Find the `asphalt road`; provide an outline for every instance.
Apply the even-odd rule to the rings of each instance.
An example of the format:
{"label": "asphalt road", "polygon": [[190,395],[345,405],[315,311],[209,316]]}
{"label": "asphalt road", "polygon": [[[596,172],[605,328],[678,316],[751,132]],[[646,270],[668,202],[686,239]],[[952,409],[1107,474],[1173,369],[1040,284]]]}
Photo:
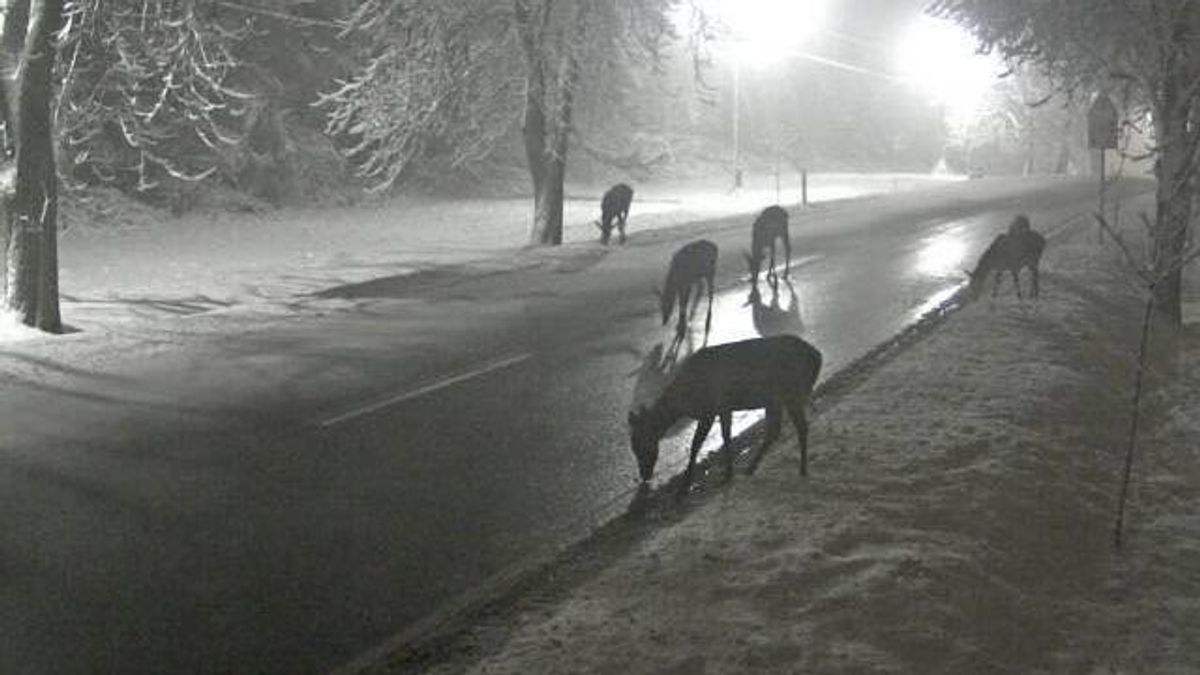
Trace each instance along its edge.
{"label": "asphalt road", "polygon": [[[1058,183],[1018,200],[888,208],[884,199],[793,218],[792,285],[751,304],[741,251],[749,241],[749,221],[741,218],[634,236],[623,249],[588,247],[545,255],[508,272],[440,272],[329,289],[324,296],[353,301],[343,312],[234,336],[190,358],[190,366],[161,365],[163,379],[179,378],[218,353],[238,370],[210,376],[229,388],[302,353],[311,376],[220,425],[174,430],[168,422],[99,434],[86,444],[57,444],[54,462],[80,470],[48,470],[44,461],[9,461],[0,467],[0,673],[298,673],[330,670],[553,546],[579,538],[629,505],[639,484],[623,421],[630,405],[655,387],[656,370],[644,368],[671,338],[671,328],[660,328],[651,288],[660,282],[671,253],[682,242],[702,235],[719,243],[722,255],[710,344],[777,331],[797,331],[825,353],[825,377],[905,327],[963,282],[963,272],[1018,209],[1030,213],[1037,228],[1057,227],[1094,198],[1091,183]],[[686,429],[664,445],[655,483],[677,473],[685,462]],[[349,362],[371,375],[344,389],[315,384]],[[808,481],[821,480],[820,448],[813,448]],[[700,320],[688,337],[692,348],[704,341]]]}

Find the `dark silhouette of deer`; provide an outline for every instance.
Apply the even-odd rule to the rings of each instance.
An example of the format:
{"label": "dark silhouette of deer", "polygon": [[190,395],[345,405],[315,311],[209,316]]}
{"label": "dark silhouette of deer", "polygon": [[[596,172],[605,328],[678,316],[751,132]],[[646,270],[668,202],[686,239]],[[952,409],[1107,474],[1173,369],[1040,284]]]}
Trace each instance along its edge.
{"label": "dark silhouette of deer", "polygon": [[752,225],[752,240],[751,251],[746,256],[750,269],[752,282],[756,282],[763,263],[765,251],[769,249],[770,256],[766,274],[768,279],[776,277],[775,266],[776,242],[781,240],[784,248],[784,277],[790,276],[790,263],[791,253],[788,226],[788,212],[777,204],[766,208],[761,212]]}
{"label": "dark silhouette of deer", "polygon": [[601,231],[601,242],[606,245],[609,243],[613,227],[617,227],[619,231],[619,243],[624,244],[626,240],[625,227],[634,192],[631,187],[624,183],[618,183],[607,190],[604,194],[601,201],[602,218],[594,223]]}
{"label": "dark silhouette of deer", "polygon": [[992,292],[992,297],[997,296],[1003,272],[1007,271],[1011,273],[1015,290],[1018,298],[1022,298],[1019,275],[1021,268],[1028,268],[1031,273],[1031,297],[1035,298],[1039,297],[1039,263],[1045,247],[1045,237],[1031,229],[1027,216],[1021,215],[1016,217],[1010,225],[1008,231],[997,236],[981,256],[975,270],[968,272],[970,279],[969,288],[972,294],[976,296],[982,291],[988,273],[995,273],[995,282]]}
{"label": "dark silhouette of deer", "polygon": [[680,419],[688,418],[697,420],[683,486],[689,485],[698,451],[709,432],[715,419],[719,418],[727,457],[726,474],[732,476],[733,455],[729,449],[732,431],[732,413],[739,410],[766,409],[766,431],[762,452],[781,434],[783,411],[787,411],[795,427],[801,452],[801,475],[807,475],[807,439],[808,425],[805,410],[821,369],[822,356],[819,350],[799,337],[784,335],[747,340],[702,348],[694,353],[680,366],[674,378],[653,404],[630,412],[628,418],[631,434],[631,446],[643,482],[651,479],[658,456],[660,439]]}
{"label": "dark silhouette of deer", "polygon": [[[694,315],[700,300],[703,285],[707,285],[708,299],[708,308],[705,326],[706,336],[711,328],[714,281],[718,252],[718,246],[709,240],[701,239],[687,244],[676,251],[671,260],[663,290],[655,289],[659,302],[662,319],[662,325],[666,325],[674,309],[678,308],[677,336],[681,336],[687,331],[687,323]],[[690,312],[688,308],[689,298],[693,299]]]}

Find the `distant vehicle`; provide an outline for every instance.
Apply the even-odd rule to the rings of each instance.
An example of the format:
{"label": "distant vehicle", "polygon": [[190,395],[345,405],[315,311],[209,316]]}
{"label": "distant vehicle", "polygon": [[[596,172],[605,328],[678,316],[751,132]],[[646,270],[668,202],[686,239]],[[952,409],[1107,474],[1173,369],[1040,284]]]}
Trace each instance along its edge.
{"label": "distant vehicle", "polygon": [[969,169],[968,174],[969,179],[981,179],[985,177],[985,170],[981,167],[973,167]]}
{"label": "distant vehicle", "polygon": [[633,189],[625,183],[617,183],[604,193],[601,202],[602,217],[594,223],[601,231],[601,242],[606,245],[609,243],[613,227],[617,227],[619,231],[619,243],[624,244],[626,240],[625,227],[633,196]]}

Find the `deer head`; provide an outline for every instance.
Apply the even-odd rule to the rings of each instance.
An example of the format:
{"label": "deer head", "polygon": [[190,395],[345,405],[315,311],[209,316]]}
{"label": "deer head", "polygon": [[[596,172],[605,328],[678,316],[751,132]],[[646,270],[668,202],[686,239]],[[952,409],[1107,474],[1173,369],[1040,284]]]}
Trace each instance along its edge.
{"label": "deer head", "polygon": [[752,284],[756,284],[760,271],[762,259],[761,254],[757,253],[753,255],[747,251],[743,251],[743,255],[747,263]]}

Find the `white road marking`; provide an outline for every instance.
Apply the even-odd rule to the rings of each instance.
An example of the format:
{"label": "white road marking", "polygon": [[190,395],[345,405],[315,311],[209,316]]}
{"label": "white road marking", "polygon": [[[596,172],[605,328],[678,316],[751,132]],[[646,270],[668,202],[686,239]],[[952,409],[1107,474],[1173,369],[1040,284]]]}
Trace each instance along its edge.
{"label": "white road marking", "polygon": [[821,260],[825,258],[825,254],[810,254],[791,259],[790,265],[785,265],[786,260],[778,263],[773,267],[763,271],[764,276],[769,271],[779,276],[784,268],[788,267],[792,270],[798,269],[804,266]]}
{"label": "white road marking", "polygon": [[511,366],[532,358],[532,353],[524,353],[489,362],[465,372],[459,373],[409,391],[400,393],[359,407],[347,412],[321,421],[318,426],[325,428],[359,417],[376,412],[380,410],[471,379],[485,374]]}

